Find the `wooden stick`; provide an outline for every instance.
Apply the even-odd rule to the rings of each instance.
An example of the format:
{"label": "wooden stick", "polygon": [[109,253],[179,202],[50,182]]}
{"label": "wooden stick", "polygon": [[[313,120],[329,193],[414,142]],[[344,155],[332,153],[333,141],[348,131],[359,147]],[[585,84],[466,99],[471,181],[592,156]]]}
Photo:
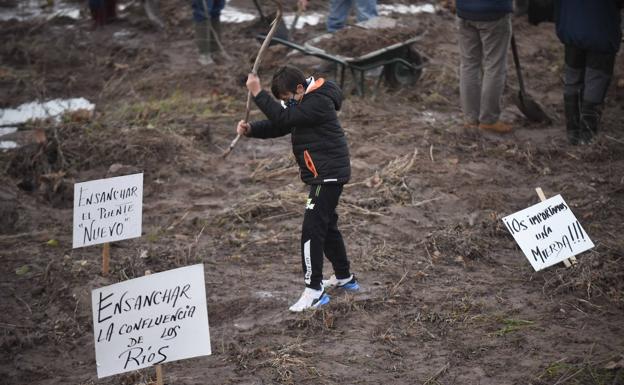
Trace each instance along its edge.
{"label": "wooden stick", "polygon": [[[162,365],[158,364],[156,366],[155,364],[156,378],[156,384],[159,385],[164,385]],[[151,270],[146,270],[144,274],[146,276],[151,275]]]}
{"label": "wooden stick", "polygon": [[[577,263],[575,256],[572,256],[568,259],[563,260],[564,265],[568,268]],[[537,194],[540,199],[540,201],[545,201],[546,197],[541,187],[536,187],[538,188],[535,188]]]}
{"label": "wooden stick", "polygon": [[102,275],[106,277],[109,273],[110,257],[110,243],[107,242],[103,244],[102,255]]}
{"label": "wooden stick", "polygon": [[162,365],[158,364],[156,366],[155,364],[156,374],[156,381],[157,385],[164,385]]}
{"label": "wooden stick", "polygon": [[[282,6],[280,0],[273,0],[277,5],[278,9],[276,15],[276,16],[271,25],[271,28],[260,48],[255,60],[251,73],[256,75],[261,61],[276,31],[282,16]],[[252,96],[251,92],[248,92],[245,117],[244,121],[247,122],[249,118],[251,106],[251,100]],[[221,157],[226,158],[236,145],[240,138],[240,134],[237,135],[228,148]]]}

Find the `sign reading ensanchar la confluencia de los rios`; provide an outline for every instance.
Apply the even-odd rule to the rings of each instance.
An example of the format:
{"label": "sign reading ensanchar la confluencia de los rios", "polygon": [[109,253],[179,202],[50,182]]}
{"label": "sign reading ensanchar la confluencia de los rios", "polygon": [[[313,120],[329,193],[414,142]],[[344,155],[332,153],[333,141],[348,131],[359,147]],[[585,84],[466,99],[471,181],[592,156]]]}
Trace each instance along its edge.
{"label": "sign reading ensanchar la confluencia de los rios", "polygon": [[142,217],[143,173],[77,183],[74,186],[73,248],[139,237],[141,236]]}
{"label": "sign reading ensanchar la confluencia de los rios", "polygon": [[561,196],[557,195],[523,210],[508,216],[502,219],[508,229],[533,267],[537,271],[561,262],[571,257],[594,247],[593,243]]}
{"label": "sign reading ensanchar la confluencia de los rios", "polygon": [[93,290],[92,295],[92,304],[97,372],[99,378],[177,360],[211,354],[203,264],[198,264],[149,275]]}

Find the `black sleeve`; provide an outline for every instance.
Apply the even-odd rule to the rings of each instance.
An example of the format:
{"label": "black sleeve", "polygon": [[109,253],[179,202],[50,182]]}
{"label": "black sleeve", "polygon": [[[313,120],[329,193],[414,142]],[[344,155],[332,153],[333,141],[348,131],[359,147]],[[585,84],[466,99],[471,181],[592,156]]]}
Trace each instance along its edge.
{"label": "black sleeve", "polygon": [[256,121],[251,123],[251,129],[248,135],[250,137],[265,139],[266,138],[274,138],[283,136],[288,134],[291,132],[290,127],[280,127],[273,125],[270,120],[265,120],[261,121]]}
{"label": "black sleeve", "polygon": [[310,125],[313,121],[315,125],[327,119],[328,105],[329,101],[323,102],[323,97],[312,94],[306,94],[303,101],[294,108],[284,108],[265,91],[263,89],[254,99],[254,100],[259,109],[265,114],[272,124],[278,127],[293,127]]}

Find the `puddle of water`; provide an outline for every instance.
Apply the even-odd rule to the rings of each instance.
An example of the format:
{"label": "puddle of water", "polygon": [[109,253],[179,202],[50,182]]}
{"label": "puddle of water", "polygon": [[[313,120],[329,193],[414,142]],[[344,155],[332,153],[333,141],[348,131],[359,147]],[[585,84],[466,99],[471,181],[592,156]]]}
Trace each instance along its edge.
{"label": "puddle of water", "polygon": [[0,137],[6,135],[16,132],[19,129],[16,127],[0,127]]}
{"label": "puddle of water", "polygon": [[[230,5],[230,1],[227,0],[225,8],[221,11],[221,21],[227,23],[240,23],[253,20],[259,17],[258,12],[250,12],[244,11]],[[314,26],[318,24],[324,17],[323,14],[316,12],[308,12],[300,16],[295,27],[297,29],[303,28],[306,24]],[[283,20],[286,26],[290,27],[295,17],[295,13],[290,13],[285,15],[284,13]]]}
{"label": "puddle of water", "polygon": [[378,4],[378,9],[379,15],[386,16],[392,13],[405,14],[433,13],[437,12],[436,11],[436,7],[431,4],[413,5],[395,4],[397,5],[382,4]]}
{"label": "puddle of water", "polygon": [[259,298],[273,298],[274,296],[274,294],[270,292],[266,291],[258,291],[254,293],[254,297],[255,296]]}
{"label": "puddle of water", "polygon": [[29,20],[39,18],[45,18],[50,19],[55,17],[62,16],[77,20],[80,18],[80,7],[75,4],[67,4],[57,1],[51,6],[42,7],[42,0],[20,0],[17,7],[13,7],[9,8],[5,7],[0,7],[0,20],[3,21],[14,19],[21,21]]}
{"label": "puddle of water", "polygon": [[132,32],[124,29],[113,33],[113,37],[116,39],[124,39],[128,38],[132,36]]}
{"label": "puddle of water", "polygon": [[12,141],[0,141],[0,150],[2,150],[13,149],[18,147],[18,145],[16,142]]}
{"label": "puddle of water", "polygon": [[44,103],[38,102],[25,103],[14,109],[4,109],[0,110],[0,126],[6,126],[22,124],[32,119],[41,119],[53,117],[58,120],[63,113],[67,111],[73,111],[82,109],[93,110],[96,106],[83,98],[76,98],[72,99],[56,99]]}
{"label": "puddle of water", "polygon": [[[297,24],[295,25],[295,29],[302,29],[306,24],[308,25],[315,26],[320,23],[325,16],[323,14],[316,12],[312,12],[301,15],[297,21]],[[287,14],[289,15],[284,15],[283,19],[286,26],[290,28],[295,18],[295,14]]]}
{"label": "puddle of water", "polygon": [[240,23],[252,20],[260,16],[256,13],[251,13],[239,10],[235,7],[230,6],[230,0],[226,0],[226,4],[224,8],[221,13],[221,21],[225,23]]}

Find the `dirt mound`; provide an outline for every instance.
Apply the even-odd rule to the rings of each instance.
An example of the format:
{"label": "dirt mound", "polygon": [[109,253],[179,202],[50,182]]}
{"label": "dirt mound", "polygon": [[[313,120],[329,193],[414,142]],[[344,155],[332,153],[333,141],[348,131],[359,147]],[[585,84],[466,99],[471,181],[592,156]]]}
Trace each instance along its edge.
{"label": "dirt mound", "polygon": [[314,45],[331,54],[339,55],[349,57],[358,57],[369,53],[395,44],[404,42],[419,35],[423,30],[404,27],[375,29],[367,29],[355,27],[351,27],[342,29],[332,34],[331,37],[320,40]]}

